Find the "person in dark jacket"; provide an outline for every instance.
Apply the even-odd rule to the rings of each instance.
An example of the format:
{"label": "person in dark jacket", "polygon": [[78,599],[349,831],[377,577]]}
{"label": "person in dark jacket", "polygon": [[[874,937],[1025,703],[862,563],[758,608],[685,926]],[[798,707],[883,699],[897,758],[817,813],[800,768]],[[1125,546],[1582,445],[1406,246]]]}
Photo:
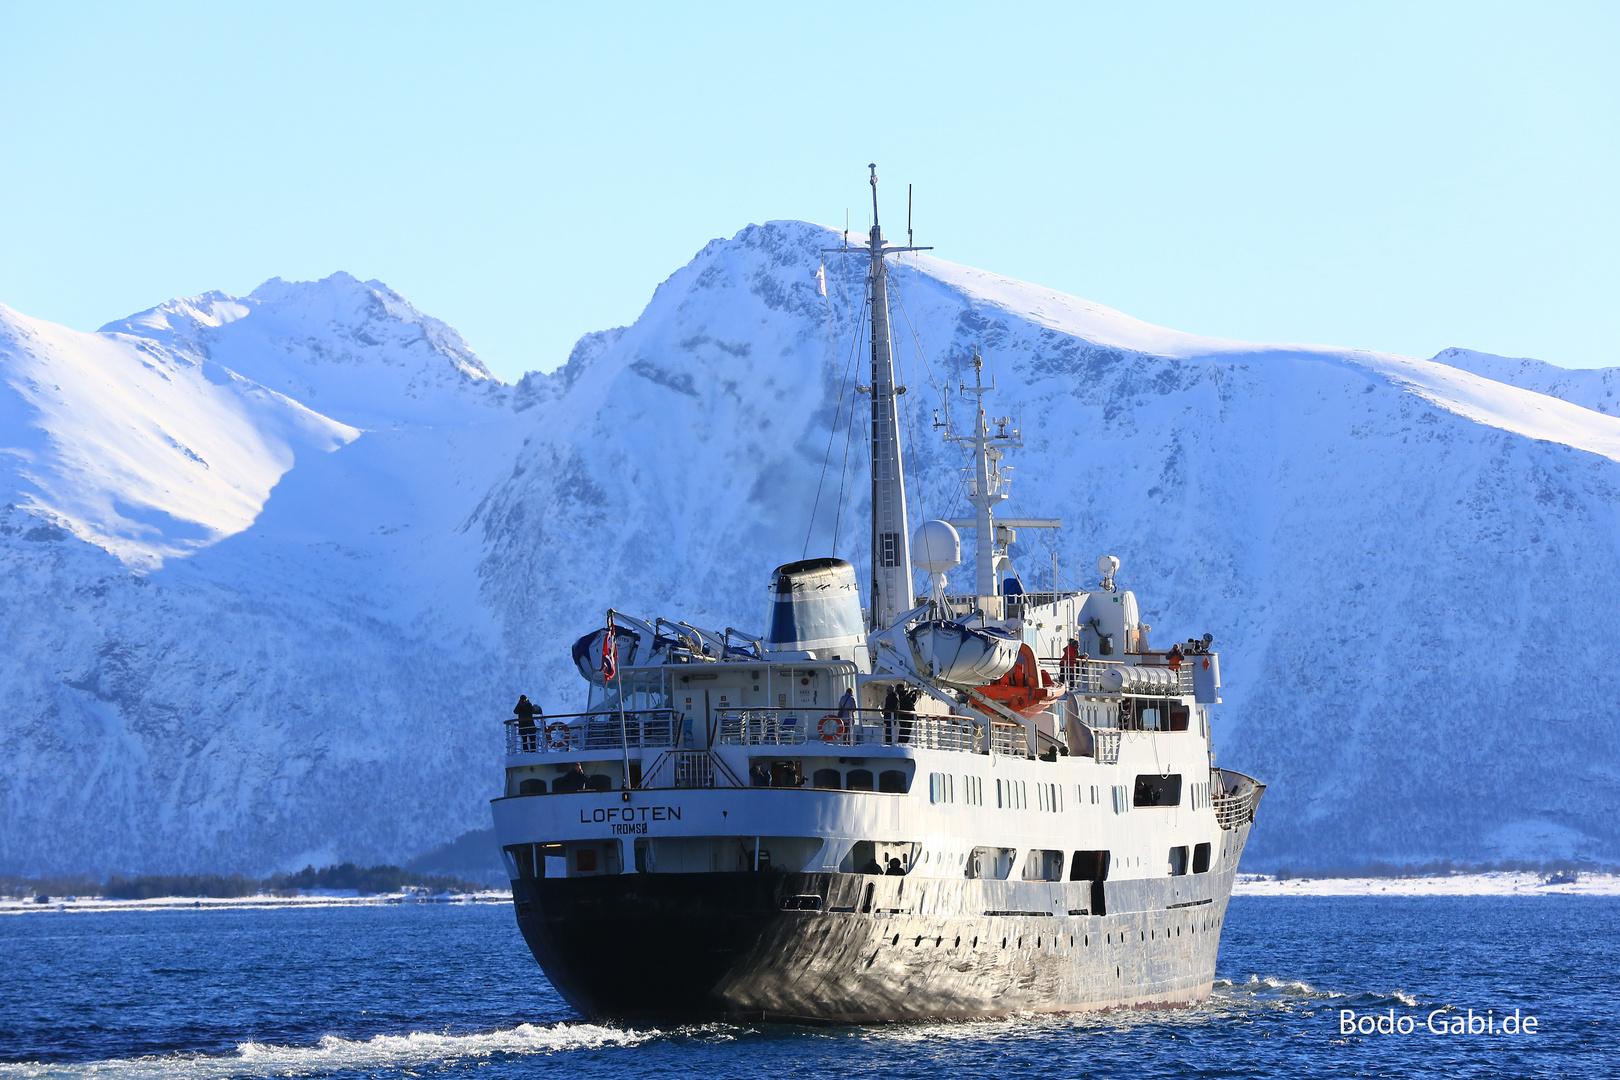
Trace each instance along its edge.
{"label": "person in dark jacket", "polygon": [[897,695],[897,715],[898,743],[908,744],[912,741],[915,715],[915,707],[919,697],[919,690],[908,684],[902,684]]}
{"label": "person in dark jacket", "polygon": [[557,779],[553,785],[553,792],[576,792],[586,790],[588,779],[583,769],[582,763],[575,762],[567,773]]}
{"label": "person in dark jacket", "polygon": [[537,751],[537,726],[535,722],[536,716],[543,717],[542,711],[531,702],[526,695],[521,695],[513,710],[518,720],[517,728],[520,739],[521,752],[532,753]]}
{"label": "person in dark jacket", "polygon": [[888,863],[888,867],[885,873],[890,876],[904,876],[906,872],[898,857],[891,857]]}
{"label": "person in dark jacket", "polygon": [[895,741],[895,723],[900,705],[900,699],[896,685],[891,684],[888,689],[883,702],[882,715],[885,722],[885,743],[892,745]]}

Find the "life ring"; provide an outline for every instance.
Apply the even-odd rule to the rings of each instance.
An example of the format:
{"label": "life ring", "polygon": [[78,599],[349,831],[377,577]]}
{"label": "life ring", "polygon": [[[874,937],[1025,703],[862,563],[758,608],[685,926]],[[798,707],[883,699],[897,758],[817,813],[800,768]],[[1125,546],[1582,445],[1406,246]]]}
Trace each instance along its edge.
{"label": "life ring", "polygon": [[849,726],[846,720],[837,714],[827,714],[821,718],[818,724],[818,733],[823,741],[829,743],[836,743],[844,741],[849,731]]}
{"label": "life ring", "polygon": [[565,750],[569,748],[571,735],[571,731],[567,725],[559,721],[545,727],[549,748],[553,750]]}

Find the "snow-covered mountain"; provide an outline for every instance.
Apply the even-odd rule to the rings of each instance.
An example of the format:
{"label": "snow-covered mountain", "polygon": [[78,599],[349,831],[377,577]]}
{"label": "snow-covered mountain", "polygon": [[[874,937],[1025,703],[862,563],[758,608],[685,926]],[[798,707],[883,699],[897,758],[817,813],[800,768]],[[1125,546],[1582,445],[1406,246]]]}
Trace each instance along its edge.
{"label": "snow-covered mountain", "polygon": [[[861,265],[827,261],[827,297],[816,286],[830,230],[777,221],[710,244],[659,288],[635,325],[584,337],[563,368],[503,387],[456,334],[375,281],[270,282],[244,299],[218,294],[172,302],[86,335],[0,311],[0,755],[0,871],[271,869],[324,859],[401,860],[485,825],[498,774],[498,723],[520,690],[563,712],[581,700],[566,648],[608,606],[748,629],[763,624],[767,571],[808,551],[861,558],[865,454],[848,410],[860,372]],[[933,416],[977,345],[999,380],[993,409],[1023,416],[1012,513],[1066,518],[1057,540],[1026,533],[1018,555],[1026,581],[1090,582],[1098,553],[1118,554],[1160,642],[1213,632],[1229,684],[1216,731],[1221,760],[1272,784],[1249,856],[1256,865],[1361,864],[1375,859],[1599,856],[1620,854],[1617,724],[1598,705],[1618,689],[1609,656],[1619,642],[1620,424],[1609,396],[1615,369],[1583,373],[1452,349],[1429,361],[1338,349],[1229,342],[1161,330],[1094,304],[924,256],[906,256],[893,270],[915,515],[959,514],[958,453],[938,439]]]}

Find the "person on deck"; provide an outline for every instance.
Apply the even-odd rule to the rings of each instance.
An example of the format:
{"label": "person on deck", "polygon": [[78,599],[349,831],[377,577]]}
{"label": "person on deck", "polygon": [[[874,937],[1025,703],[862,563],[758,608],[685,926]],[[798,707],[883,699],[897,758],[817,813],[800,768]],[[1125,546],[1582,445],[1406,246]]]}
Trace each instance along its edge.
{"label": "person on deck", "polygon": [[897,696],[897,741],[902,744],[908,744],[912,741],[914,725],[915,707],[919,697],[918,689],[908,684],[900,686]]}
{"label": "person on deck", "polygon": [[574,762],[568,772],[554,782],[553,787],[553,792],[576,792],[586,790],[588,779],[580,762]]}
{"label": "person on deck", "polygon": [[898,857],[890,857],[886,874],[890,876],[904,876],[906,872]]}
{"label": "person on deck", "polygon": [[839,702],[838,711],[839,718],[846,721],[852,720],[858,707],[856,699],[852,688],[847,688]]}
{"label": "person on deck", "polygon": [[1071,683],[1078,677],[1080,653],[1078,639],[1071,636],[1062,653],[1062,666],[1064,678],[1067,683]]}
{"label": "person on deck", "polygon": [[534,719],[538,716],[543,718],[543,712],[530,701],[526,695],[521,695],[513,711],[518,720],[517,729],[520,739],[521,753],[532,753],[537,751],[537,726]]}
{"label": "person on deck", "polygon": [[882,715],[885,722],[885,743],[892,745],[895,741],[895,724],[900,706],[899,694],[895,684],[891,684],[888,689],[883,702]]}

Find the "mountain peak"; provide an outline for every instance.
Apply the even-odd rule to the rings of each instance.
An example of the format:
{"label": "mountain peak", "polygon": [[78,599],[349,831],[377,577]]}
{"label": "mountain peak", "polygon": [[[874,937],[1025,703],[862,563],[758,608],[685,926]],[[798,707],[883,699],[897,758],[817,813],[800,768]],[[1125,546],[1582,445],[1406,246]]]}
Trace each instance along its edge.
{"label": "mountain peak", "polygon": [[419,311],[397,292],[379,280],[363,281],[341,270],[317,281],[267,280],[245,298],[217,292],[172,300],[102,328],[103,333],[148,339],[216,363],[335,419],[364,428],[391,427],[401,423],[431,421],[443,410],[503,402],[504,386],[452,327]]}

